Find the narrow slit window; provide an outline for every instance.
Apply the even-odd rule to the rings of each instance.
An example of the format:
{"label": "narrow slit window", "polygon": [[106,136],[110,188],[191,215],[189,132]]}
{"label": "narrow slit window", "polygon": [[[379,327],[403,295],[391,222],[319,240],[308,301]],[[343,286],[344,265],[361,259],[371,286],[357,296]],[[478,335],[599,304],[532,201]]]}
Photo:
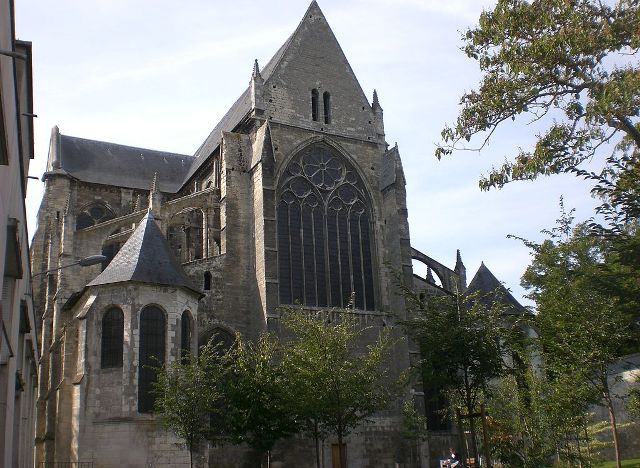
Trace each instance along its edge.
{"label": "narrow slit window", "polygon": [[203,289],[207,291],[211,289],[211,273],[207,271],[207,272],[204,273],[204,282]]}
{"label": "narrow slit window", "polygon": [[319,94],[317,89],[313,89],[311,94],[312,96],[311,105],[312,103],[312,120],[314,121],[318,121],[318,112],[319,98]]}
{"label": "narrow slit window", "polygon": [[323,95],[324,120],[325,125],[326,124],[330,124],[331,122],[331,97],[329,92],[324,92]]}

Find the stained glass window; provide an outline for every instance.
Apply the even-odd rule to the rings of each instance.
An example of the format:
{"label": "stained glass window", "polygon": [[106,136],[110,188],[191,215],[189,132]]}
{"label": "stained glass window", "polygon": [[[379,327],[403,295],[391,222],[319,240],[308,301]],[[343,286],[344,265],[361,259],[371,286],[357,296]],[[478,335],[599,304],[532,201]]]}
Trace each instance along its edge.
{"label": "stained glass window", "polygon": [[293,159],[279,180],[278,191],[277,222],[278,230],[279,288],[280,302],[284,304],[300,303],[309,306],[347,306],[353,294],[355,307],[364,310],[375,310],[372,252],[373,239],[370,202],[361,179],[351,164],[325,144],[316,144],[306,149]]}
{"label": "stained glass window", "polygon": [[155,368],[164,364],[165,348],[165,319],[164,312],[156,306],[147,306],[142,311],[140,315],[139,375],[138,380],[138,413],[153,412],[154,400],[152,392],[153,384],[156,380],[156,373]]}

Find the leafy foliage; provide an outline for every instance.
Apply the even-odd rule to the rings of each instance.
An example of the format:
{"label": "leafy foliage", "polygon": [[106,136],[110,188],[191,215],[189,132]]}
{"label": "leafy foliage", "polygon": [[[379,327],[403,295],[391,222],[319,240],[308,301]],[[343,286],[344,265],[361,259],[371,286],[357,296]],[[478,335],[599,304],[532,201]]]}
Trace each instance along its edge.
{"label": "leafy foliage", "polygon": [[554,376],[570,375],[577,386],[588,386],[591,390],[592,402],[600,402],[608,408],[615,447],[618,454],[616,419],[610,387],[610,366],[626,353],[637,349],[639,337],[634,325],[638,311],[631,306],[638,299],[628,296],[617,275],[621,267],[608,239],[591,233],[586,225],[580,224],[574,226],[572,212],[566,212],[561,202],[561,215],[556,227],[549,231],[543,231],[549,238],[541,243],[523,241],[532,250],[533,260],[523,276],[523,286],[530,290],[529,297],[536,302],[538,311],[536,322],[540,335],[541,352],[547,368]]}
{"label": "leafy foliage", "polygon": [[537,370],[529,366],[520,379],[513,375],[508,375],[493,384],[488,401],[489,421],[489,431],[491,438],[492,456],[510,466],[523,468],[549,466],[552,458],[559,455],[566,462],[585,461],[579,450],[565,450],[576,440],[580,439],[588,421],[587,409],[589,398],[585,398],[584,393],[590,391],[577,385],[571,376],[563,375],[550,379]]}
{"label": "leafy foliage", "polygon": [[254,342],[248,341],[238,334],[235,345],[227,355],[228,374],[225,380],[224,388],[225,405],[223,419],[225,427],[231,440],[236,443],[245,443],[264,453],[271,450],[276,441],[289,437],[299,430],[291,404],[292,400],[291,387],[283,362],[282,346],[274,336],[264,333]]}
{"label": "leafy foliage", "polygon": [[348,309],[339,310],[336,321],[328,323],[313,312],[288,308],[282,310],[284,326],[293,336],[286,346],[284,362],[296,393],[293,403],[299,420],[303,422],[305,430],[317,440],[322,439],[329,433],[335,434],[341,447],[343,439],[358,425],[376,412],[385,408],[400,389],[401,380],[394,380],[387,362],[393,342],[388,331],[380,333],[377,340],[371,344],[362,346],[373,329],[360,327]]}
{"label": "leafy foliage", "polygon": [[[478,293],[466,295],[458,292],[451,295],[428,295],[424,301],[413,291],[405,289],[405,295],[414,310],[414,317],[405,323],[409,333],[419,345],[421,353],[419,367],[420,376],[424,384],[425,392],[437,396],[446,396],[453,406],[464,408],[466,414],[473,414],[484,401],[491,381],[510,372],[509,364],[521,337],[516,317],[508,318],[504,314],[506,307],[498,292],[491,294],[491,302]],[[473,418],[469,421],[472,441],[472,456],[477,459],[478,455],[475,440],[475,424]]]}
{"label": "leafy foliage", "polygon": [[[570,172],[597,180],[599,193],[617,198],[619,204],[624,198],[638,206],[632,195],[638,193],[638,149],[640,142],[638,119],[640,104],[640,68],[637,58],[640,45],[640,6],[636,0],[619,0],[613,3],[590,0],[498,0],[493,10],[482,12],[478,26],[464,33],[464,53],[478,63],[483,76],[478,89],[464,94],[461,100],[461,111],[454,125],[445,127],[435,155],[440,158],[464,147],[463,143],[477,134],[485,134],[484,144],[502,123],[524,113],[533,121],[550,122],[544,133],[539,134],[534,149],[520,149],[510,161],[492,171],[480,181],[481,188],[501,187],[512,180],[530,180],[542,175]],[[590,173],[581,168],[584,163],[600,153],[599,149],[610,142],[619,142],[622,134],[627,150],[622,157],[614,155],[604,163],[602,172]]]}
{"label": "leafy foliage", "polygon": [[175,361],[157,372],[157,380],[154,384],[155,406],[155,413],[164,427],[173,431],[178,437],[182,439],[189,450],[191,458],[199,442],[205,439],[213,439],[216,432],[211,432],[210,421],[208,415],[217,412],[223,397],[223,390],[221,386],[226,372],[218,351],[211,344],[203,347],[199,356],[189,356],[182,361]]}

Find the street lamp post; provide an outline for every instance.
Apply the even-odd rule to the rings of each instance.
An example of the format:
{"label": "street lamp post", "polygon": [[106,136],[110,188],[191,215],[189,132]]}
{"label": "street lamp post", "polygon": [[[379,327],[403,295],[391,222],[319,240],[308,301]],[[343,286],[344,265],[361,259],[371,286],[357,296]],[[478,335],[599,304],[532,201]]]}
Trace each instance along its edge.
{"label": "street lamp post", "polygon": [[104,262],[106,260],[106,256],[102,255],[91,255],[73,263],[65,265],[55,268],[43,271],[38,273],[32,274],[32,277],[35,277],[43,275],[69,267],[78,265],[84,267],[93,265]]}

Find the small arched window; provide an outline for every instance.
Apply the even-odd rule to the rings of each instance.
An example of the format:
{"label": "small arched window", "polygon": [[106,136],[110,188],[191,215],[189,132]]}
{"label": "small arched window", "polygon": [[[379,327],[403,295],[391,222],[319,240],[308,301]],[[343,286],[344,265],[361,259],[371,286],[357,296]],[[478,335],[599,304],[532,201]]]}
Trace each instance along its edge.
{"label": "small arched window", "polygon": [[101,368],[113,368],[122,367],[123,363],[123,344],[124,322],[123,312],[118,307],[112,307],[106,311],[102,319],[101,338]]}
{"label": "small arched window", "polygon": [[191,316],[189,311],[183,311],[181,318],[181,358],[184,363],[187,357],[191,352],[192,330],[192,323]]}
{"label": "small arched window", "polygon": [[317,89],[313,89],[311,95],[311,100],[312,120],[314,121],[318,121],[319,96],[318,90]]}
{"label": "small arched window", "polygon": [[114,213],[101,203],[94,203],[77,214],[76,221],[76,228],[77,230],[86,228],[112,219],[115,217]]}
{"label": "small arched window", "polygon": [[323,95],[324,123],[326,124],[330,124],[331,122],[331,97],[329,92],[324,92]]}
{"label": "small arched window", "polygon": [[207,271],[207,272],[204,273],[204,282],[203,289],[207,291],[211,289],[211,273]]}
{"label": "small arched window", "polygon": [[215,328],[206,332],[199,337],[198,348],[199,352],[203,347],[211,342],[218,353],[225,354],[233,345],[235,341],[235,338],[232,334],[225,330],[220,328]]}
{"label": "small arched window", "polygon": [[143,413],[152,412],[154,405],[154,398],[152,393],[153,385],[157,380],[155,368],[163,365],[165,361],[165,345],[166,325],[164,312],[158,306],[146,306],[142,311],[140,315],[140,332],[138,382],[138,412]]}

